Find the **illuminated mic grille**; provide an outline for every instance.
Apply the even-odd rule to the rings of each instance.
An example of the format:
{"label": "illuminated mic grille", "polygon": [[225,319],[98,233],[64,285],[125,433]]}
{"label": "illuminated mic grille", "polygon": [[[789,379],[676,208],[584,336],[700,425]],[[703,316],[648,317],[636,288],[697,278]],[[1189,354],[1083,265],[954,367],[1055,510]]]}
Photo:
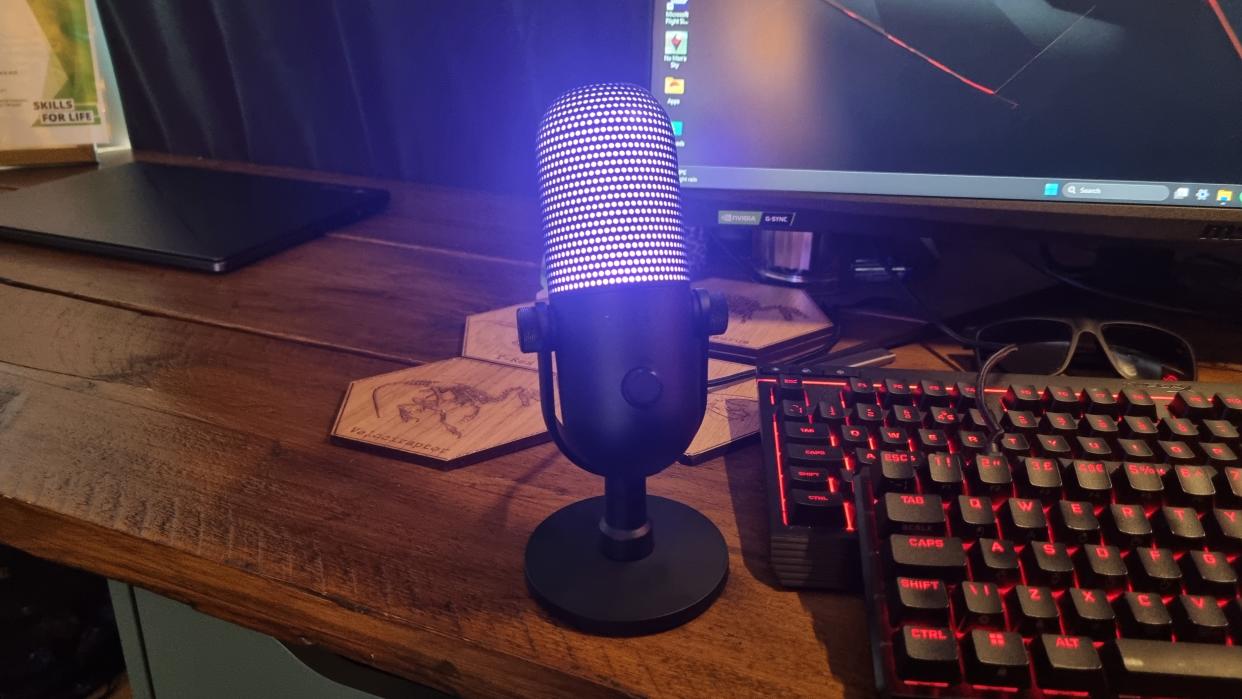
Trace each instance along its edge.
{"label": "illuminated mic grille", "polygon": [[634,85],[604,84],[580,88],[564,95],[548,109],[539,131],[538,156],[549,293],[629,283],[689,281],[681,208],[676,149],[669,119],[657,101],[645,90]]}

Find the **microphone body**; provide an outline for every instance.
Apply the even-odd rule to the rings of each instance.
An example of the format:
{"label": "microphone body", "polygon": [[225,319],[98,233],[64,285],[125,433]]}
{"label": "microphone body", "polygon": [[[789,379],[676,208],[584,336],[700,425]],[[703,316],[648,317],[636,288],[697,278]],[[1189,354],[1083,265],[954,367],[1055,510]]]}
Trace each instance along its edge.
{"label": "microphone body", "polygon": [[617,635],[654,632],[683,623],[706,609],[722,589],[728,568],[727,549],[715,524],[684,504],[646,494],[645,479],[672,464],[693,441],[706,408],[708,336],[725,331],[728,311],[723,298],[690,287],[675,146],[670,121],[655,98],[638,86],[604,84],[574,90],[561,97],[548,110],[539,132],[539,170],[549,299],[518,311],[519,341],[524,352],[538,352],[541,409],[553,441],[575,465],[605,478],[604,496],[569,505],[545,520],[532,535],[526,551],[526,578],[532,594],[553,614],[584,630]]}

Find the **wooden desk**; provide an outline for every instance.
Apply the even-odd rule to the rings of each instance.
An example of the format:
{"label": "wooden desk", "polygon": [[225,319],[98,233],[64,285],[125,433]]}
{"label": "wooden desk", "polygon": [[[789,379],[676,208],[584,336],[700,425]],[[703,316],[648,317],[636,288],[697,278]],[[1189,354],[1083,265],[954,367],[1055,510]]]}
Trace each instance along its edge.
{"label": "wooden desk", "polygon": [[[458,354],[465,315],[531,299],[536,289],[539,233],[533,202],[396,182],[367,182],[393,191],[390,211],[229,275],[213,276],[0,242],[0,540],[36,554],[153,590],[288,642],[315,644],[436,688],[469,696],[869,696],[874,690],[863,605],[857,597],[778,589],[768,569],[764,496],[757,446],[696,467],[674,466],[652,480],[650,490],[698,507],[720,527],[731,550],[731,578],[720,600],[694,623],[657,636],[624,640],[587,637],[548,620],[523,589],[522,556],[528,534],[542,519],[565,504],[600,492],[601,481],[573,467],[549,444],[453,471],[441,471],[331,445],[326,434],[348,380]],[[938,353],[916,344],[898,349],[899,367],[946,368]],[[0,173],[0,186],[18,187],[65,171]]]}

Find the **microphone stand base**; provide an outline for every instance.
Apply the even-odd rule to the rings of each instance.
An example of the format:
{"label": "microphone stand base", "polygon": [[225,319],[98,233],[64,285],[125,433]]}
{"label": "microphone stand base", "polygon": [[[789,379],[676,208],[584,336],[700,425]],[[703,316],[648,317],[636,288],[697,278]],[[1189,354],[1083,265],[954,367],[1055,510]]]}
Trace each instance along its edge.
{"label": "microphone stand base", "polygon": [[605,510],[604,497],[591,498],[566,506],[543,521],[532,534],[525,552],[525,574],[529,592],[553,617],[584,632],[609,636],[631,636],[655,633],[682,625],[705,611],[722,591],[728,574],[728,550],[718,528],[701,513],[679,502],[656,496],[647,496],[647,507],[655,543],[649,556],[633,561],[617,561],[603,555],[599,524]]}

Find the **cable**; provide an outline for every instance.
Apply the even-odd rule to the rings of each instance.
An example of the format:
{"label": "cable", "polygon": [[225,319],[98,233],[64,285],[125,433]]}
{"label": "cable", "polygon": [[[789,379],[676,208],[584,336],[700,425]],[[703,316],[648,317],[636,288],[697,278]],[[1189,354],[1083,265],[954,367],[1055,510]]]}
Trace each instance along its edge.
{"label": "cable", "polygon": [[986,390],[988,376],[998,363],[1006,357],[1019,349],[1018,345],[1009,344],[992,354],[981,366],[977,375],[975,384],[978,403],[980,407],[980,412],[988,426],[989,432],[986,444],[989,451],[995,452],[995,443],[1001,433],[999,421],[988,406],[986,399]]}

